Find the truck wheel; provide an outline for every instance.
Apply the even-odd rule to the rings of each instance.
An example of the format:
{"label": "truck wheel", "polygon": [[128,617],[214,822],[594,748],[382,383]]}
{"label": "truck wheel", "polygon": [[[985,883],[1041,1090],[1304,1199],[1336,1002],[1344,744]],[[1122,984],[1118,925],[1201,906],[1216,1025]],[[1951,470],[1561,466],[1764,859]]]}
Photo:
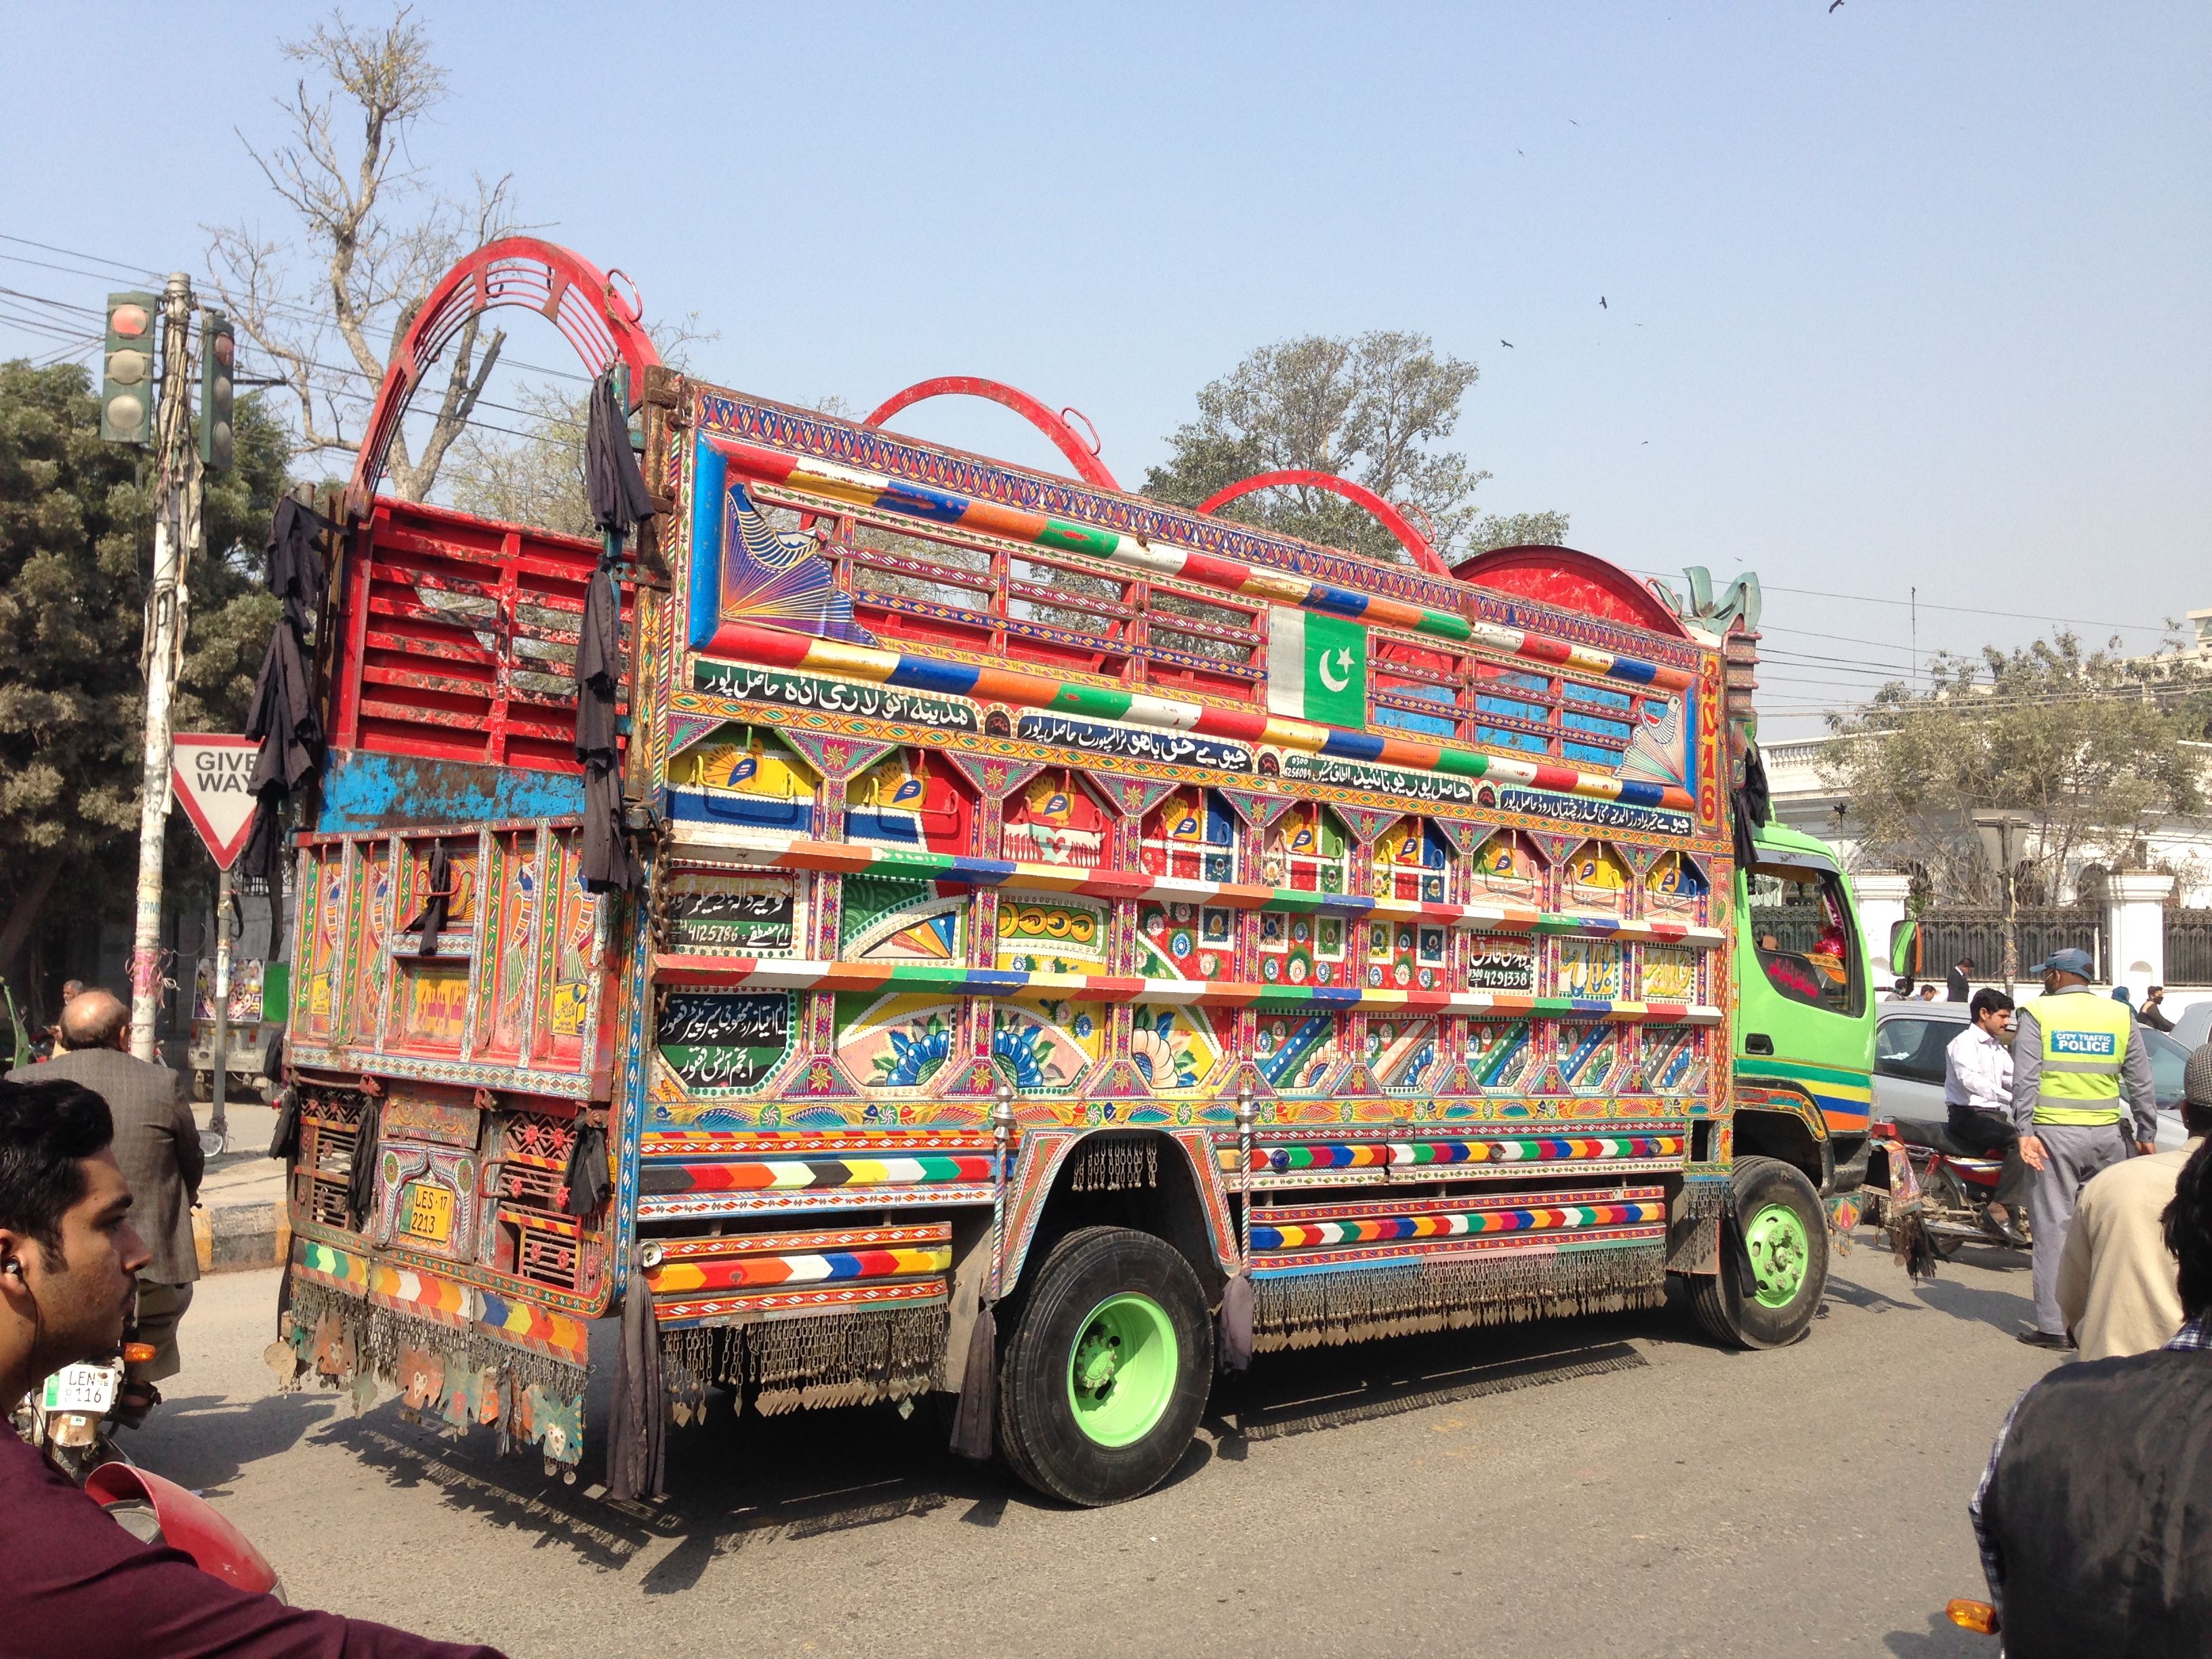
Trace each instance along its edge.
{"label": "truck wheel", "polygon": [[1753,1157],[1737,1164],[1730,1183],[1737,1234],[1751,1260],[1753,1289],[1747,1296],[1741,1283],[1741,1263],[1733,1258],[1737,1247],[1723,1229],[1723,1253],[1717,1274],[1692,1276],[1689,1281],[1692,1307],[1704,1329],[1722,1342],[1742,1348],[1762,1349],[1784,1346],[1802,1336],[1820,1307],[1828,1273],[1828,1244],[1825,1213],[1813,1186],[1802,1171],[1777,1159]]}
{"label": "truck wheel", "polygon": [[1185,1258],[1158,1238],[1132,1230],[1096,1226],[1074,1231],[1058,1243],[1038,1272],[1001,1361],[1000,1445],[1009,1464],[1030,1486],[1070,1503],[1095,1507],[1139,1496],[1166,1476],[1189,1446],[1206,1402],[1215,1363],[1212,1327],[1201,1285]]}
{"label": "truck wheel", "polygon": [[210,1071],[195,1070],[192,1075],[191,1088],[191,1097],[195,1103],[208,1103],[213,1100],[213,1076]]}

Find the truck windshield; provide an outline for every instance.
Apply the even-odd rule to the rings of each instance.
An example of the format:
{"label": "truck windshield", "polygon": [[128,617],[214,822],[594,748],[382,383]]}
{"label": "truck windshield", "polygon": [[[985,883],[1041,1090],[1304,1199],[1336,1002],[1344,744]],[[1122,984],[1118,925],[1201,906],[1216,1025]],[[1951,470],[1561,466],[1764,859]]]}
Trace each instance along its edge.
{"label": "truck windshield", "polygon": [[1790,1000],[1849,1015],[1860,1012],[1864,981],[1860,945],[1849,925],[1839,876],[1819,866],[1775,864],[1755,866],[1748,881],[1750,923],[1757,958],[1771,986]]}

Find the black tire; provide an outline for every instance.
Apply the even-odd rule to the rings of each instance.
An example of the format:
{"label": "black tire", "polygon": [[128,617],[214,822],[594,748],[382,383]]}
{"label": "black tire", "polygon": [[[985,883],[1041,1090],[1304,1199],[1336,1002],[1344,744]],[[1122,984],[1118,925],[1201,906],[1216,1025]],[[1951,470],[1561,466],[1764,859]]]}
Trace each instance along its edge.
{"label": "black tire", "polygon": [[[1929,1206],[1959,1214],[1972,1214],[1975,1208],[1954,1174],[1940,1164],[1932,1169],[1923,1190]],[[1954,1236],[1929,1232],[1929,1244],[1945,1261],[1955,1260],[1966,1241]]]}
{"label": "black tire", "polygon": [[[1731,1181],[1735,1225],[1723,1228],[1722,1260],[1717,1274],[1691,1276],[1689,1285],[1692,1308],[1701,1326],[1718,1341],[1743,1349],[1765,1349],[1784,1346],[1800,1339],[1813,1322],[1824,1294],[1828,1268],[1827,1218],[1814,1188],[1802,1171],[1777,1159],[1753,1157],[1737,1164]],[[1755,1218],[1771,1206],[1784,1206],[1796,1218],[1804,1240],[1805,1258],[1794,1295],[1784,1304],[1774,1305],[1742,1291],[1738,1256]]]}
{"label": "black tire", "polygon": [[[1215,1365],[1212,1322],[1202,1287],[1188,1261],[1167,1243],[1150,1235],[1122,1228],[1097,1227],[1076,1231],[1060,1242],[1036,1271],[1014,1328],[1004,1343],[1000,1380],[999,1448],[1015,1474],[1041,1492],[1080,1506],[1101,1506],[1139,1496],[1164,1479],[1187,1451],[1205,1410]],[[1096,1316],[1113,1297],[1146,1297],[1164,1316],[1175,1341],[1165,1407],[1142,1436],[1125,1444],[1102,1444],[1081,1426],[1071,1401],[1070,1370]]]}

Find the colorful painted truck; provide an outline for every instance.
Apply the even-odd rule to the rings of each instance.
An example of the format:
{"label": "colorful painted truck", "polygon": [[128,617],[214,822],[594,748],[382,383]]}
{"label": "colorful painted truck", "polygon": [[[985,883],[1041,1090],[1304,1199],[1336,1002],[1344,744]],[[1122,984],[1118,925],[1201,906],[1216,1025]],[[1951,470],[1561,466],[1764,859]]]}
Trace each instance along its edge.
{"label": "colorful painted truck", "polygon": [[[446,280],[397,354],[350,495],[318,649],[332,747],[316,819],[301,830],[290,1073],[302,1103],[286,1318],[298,1370],[538,1447],[553,1467],[579,1459],[589,1322],[623,1307],[674,1423],[696,1422],[718,1389],[760,1411],[959,1395],[1012,1467],[1043,1491],[1089,1504],[1141,1493],[1188,1446],[1225,1346],[1237,1358],[1401,1332],[1660,1304],[1672,1278],[1717,1338],[1759,1348],[1801,1336],[1823,1294],[1831,1209],[1848,1218],[1864,1161],[1873,1009],[1849,886],[1821,843],[1762,826],[1748,872],[1733,850],[1731,778],[1748,740],[1755,635],[1737,604],[1672,605],[1613,566],[1565,548],[1510,548],[1447,568],[1407,526],[1411,563],[1374,562],[1127,493],[1049,416],[1078,479],[1006,465],[696,381],[663,368],[608,276],[562,250],[520,238],[479,251]],[[623,556],[623,780],[647,876],[636,894],[585,891],[570,675],[584,589],[602,546],[378,495],[381,448],[438,345],[489,305],[539,308],[628,388],[653,515]],[[444,924],[423,933],[440,852]]]}

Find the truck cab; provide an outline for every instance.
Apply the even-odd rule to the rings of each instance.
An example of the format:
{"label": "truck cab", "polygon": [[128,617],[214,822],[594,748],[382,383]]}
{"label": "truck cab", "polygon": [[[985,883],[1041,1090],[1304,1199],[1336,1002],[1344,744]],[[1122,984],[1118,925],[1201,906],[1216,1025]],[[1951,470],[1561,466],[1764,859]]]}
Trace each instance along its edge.
{"label": "truck cab", "polygon": [[1738,874],[1735,955],[1737,1006],[1733,1057],[1737,1154],[1774,1157],[1802,1170],[1826,1197],[1856,1190],[1865,1169],[1875,1018],[1870,969],[1853,891],[1836,848],[1814,837],[1771,822],[1754,832],[1758,862]]}

